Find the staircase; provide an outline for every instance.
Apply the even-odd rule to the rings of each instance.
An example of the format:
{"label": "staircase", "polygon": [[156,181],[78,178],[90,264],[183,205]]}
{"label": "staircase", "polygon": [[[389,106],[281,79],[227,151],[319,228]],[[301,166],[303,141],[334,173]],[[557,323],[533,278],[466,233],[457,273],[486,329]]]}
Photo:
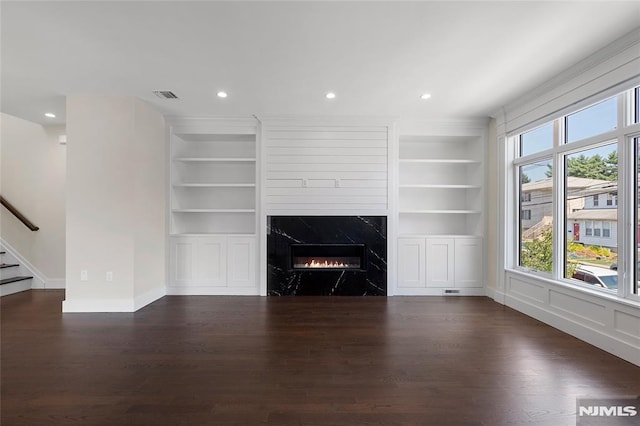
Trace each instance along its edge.
{"label": "staircase", "polygon": [[23,291],[30,290],[32,286],[32,276],[23,275],[23,267],[13,259],[9,254],[4,251],[0,251],[0,296],[4,296]]}

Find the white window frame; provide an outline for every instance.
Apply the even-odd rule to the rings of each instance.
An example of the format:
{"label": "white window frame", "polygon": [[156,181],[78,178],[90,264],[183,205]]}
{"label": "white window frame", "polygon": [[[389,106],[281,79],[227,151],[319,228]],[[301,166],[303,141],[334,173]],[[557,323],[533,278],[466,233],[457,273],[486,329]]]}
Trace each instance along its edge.
{"label": "white window frame", "polygon": [[[635,92],[639,92],[634,87],[616,95],[612,90],[604,91],[600,94],[559,111],[555,114],[513,131],[507,134],[507,143],[514,144],[505,151],[510,157],[515,185],[509,185],[514,193],[514,200],[519,200],[520,194],[517,176],[518,168],[537,161],[548,160],[551,156],[553,167],[553,235],[563,236],[553,241],[554,253],[552,280],[588,290],[592,293],[593,287],[563,277],[566,253],[563,247],[566,240],[567,217],[565,213],[566,203],[564,175],[564,157],[569,154],[613,143],[618,144],[618,193],[617,198],[618,220],[617,248],[624,253],[619,258],[620,284],[615,296],[640,303],[640,295],[631,293],[631,280],[628,275],[631,265],[635,266],[635,253],[629,249],[635,241],[635,182],[629,182],[635,167],[633,155],[633,138],[640,137],[640,123],[633,123],[635,107],[632,101]],[[569,143],[564,143],[565,136],[564,127],[568,115],[612,97],[618,96],[618,124],[615,130]],[[550,122],[554,121],[554,143],[553,148],[518,158],[519,135]],[[518,232],[507,233],[514,241],[508,245],[513,252],[507,257],[514,260],[510,267],[524,273],[546,277],[549,274],[539,271],[532,271],[519,266],[520,251],[520,236]],[[520,206],[514,210],[516,217],[515,223],[520,223]]]}

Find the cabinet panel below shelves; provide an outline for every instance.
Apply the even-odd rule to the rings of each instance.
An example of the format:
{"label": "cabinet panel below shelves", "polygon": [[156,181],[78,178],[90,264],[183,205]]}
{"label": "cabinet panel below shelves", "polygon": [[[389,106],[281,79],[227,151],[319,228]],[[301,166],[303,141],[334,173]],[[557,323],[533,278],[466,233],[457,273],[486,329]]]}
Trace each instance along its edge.
{"label": "cabinet panel below shelves", "polygon": [[403,237],[398,239],[398,289],[400,294],[429,294],[428,289],[452,289],[481,288],[483,284],[483,253],[482,238],[476,237],[419,237]]}
{"label": "cabinet panel below shelves", "polygon": [[177,236],[170,239],[170,262],[169,267],[170,273],[169,294],[257,294],[256,259],[256,237],[232,235],[229,236],[181,237]]}

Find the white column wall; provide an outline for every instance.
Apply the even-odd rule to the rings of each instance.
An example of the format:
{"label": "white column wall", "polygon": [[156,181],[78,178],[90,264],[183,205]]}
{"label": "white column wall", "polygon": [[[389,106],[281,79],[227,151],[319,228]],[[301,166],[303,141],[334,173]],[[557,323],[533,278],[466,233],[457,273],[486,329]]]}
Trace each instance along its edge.
{"label": "white column wall", "polygon": [[[71,96],[67,100],[67,123],[68,145],[67,172],[67,289],[63,312],[115,311],[133,311],[163,295],[165,286],[165,188],[165,161],[164,121],[161,115],[132,97]],[[87,271],[87,281],[80,280],[82,270]],[[107,281],[107,271],[112,273],[112,281]],[[136,304],[135,296],[141,296]]]}

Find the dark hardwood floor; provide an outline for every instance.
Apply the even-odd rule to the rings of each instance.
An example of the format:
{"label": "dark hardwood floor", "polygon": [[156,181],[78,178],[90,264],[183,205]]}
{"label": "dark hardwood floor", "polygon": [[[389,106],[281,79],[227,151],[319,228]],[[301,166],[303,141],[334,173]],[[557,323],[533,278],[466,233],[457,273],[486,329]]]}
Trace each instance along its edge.
{"label": "dark hardwood floor", "polygon": [[263,425],[503,425],[512,424],[575,425],[576,397],[624,397],[640,395],[640,368],[483,297],[339,297],[166,297],[133,314],[61,314],[62,291],[47,290],[15,294],[1,299],[1,425]]}

